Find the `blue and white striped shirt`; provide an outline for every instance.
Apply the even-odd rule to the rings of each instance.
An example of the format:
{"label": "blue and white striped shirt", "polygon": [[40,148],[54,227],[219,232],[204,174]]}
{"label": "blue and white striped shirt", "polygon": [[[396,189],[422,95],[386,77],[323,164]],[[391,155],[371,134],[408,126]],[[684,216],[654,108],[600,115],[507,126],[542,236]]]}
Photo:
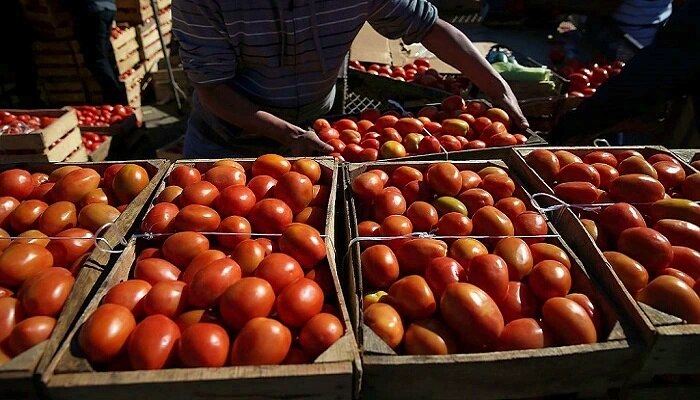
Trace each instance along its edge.
{"label": "blue and white striped shirt", "polygon": [[659,28],[670,16],[672,12],[672,0],[624,0],[612,16],[619,24],[621,30],[635,38],[638,42],[644,46],[648,46],[653,40]]}

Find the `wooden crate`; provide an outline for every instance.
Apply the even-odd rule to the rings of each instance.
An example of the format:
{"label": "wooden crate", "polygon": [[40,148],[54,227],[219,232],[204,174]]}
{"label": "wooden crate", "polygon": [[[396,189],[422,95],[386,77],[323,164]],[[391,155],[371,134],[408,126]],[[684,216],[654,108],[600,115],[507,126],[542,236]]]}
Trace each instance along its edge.
{"label": "wooden crate", "polygon": [[[584,262],[601,280],[620,307],[624,308],[648,346],[644,364],[632,383],[648,383],[656,376],[671,374],[685,375],[690,374],[700,374],[700,357],[687,357],[687,352],[700,344],[700,324],[687,324],[679,318],[662,312],[644,304],[638,303],[624,287],[596,244],[588,235],[574,212],[569,209],[560,216],[557,226],[565,237],[571,239],[571,245]],[[515,170],[534,192],[553,194],[552,188],[526,163],[525,158],[534,148],[513,150],[511,161]],[[566,150],[581,156],[595,150],[602,150],[615,154],[623,150],[631,149],[639,151],[645,157],[658,153],[673,155],[669,150],[659,146],[627,147],[567,147],[547,148],[551,150]],[[694,169],[683,161],[679,159],[687,174],[694,173]],[[547,199],[542,199],[540,203],[544,206],[554,205]],[[700,397],[700,385],[695,391]]]}
{"label": "wooden crate", "polygon": [[[151,18],[149,21],[141,25],[136,26],[137,39],[139,43],[139,49],[141,58],[144,60],[150,59],[156,52],[161,51],[160,41],[156,24],[155,19]],[[172,15],[169,9],[168,11],[159,16],[159,20],[166,45],[170,42],[171,38],[172,24]]]}
{"label": "wooden crate", "polygon": [[[539,396],[564,395],[584,397],[605,395],[611,389],[620,388],[639,362],[641,354],[630,339],[633,335],[623,314],[616,310],[595,281],[589,276],[586,265],[581,263],[561,237],[547,239],[567,252],[572,262],[572,280],[577,291],[588,295],[602,310],[607,327],[605,340],[596,344],[554,347],[537,350],[509,351],[438,356],[417,356],[397,355],[362,322],[362,283],[359,265],[360,255],[359,244],[355,244],[350,252],[349,295],[354,327],[358,329],[358,336],[363,359],[362,394],[370,398],[423,398],[462,399],[467,392],[472,399],[533,398]],[[379,162],[363,164],[350,164],[345,167],[346,227],[348,237],[357,237],[357,207],[350,188],[351,179],[370,169],[381,169],[389,172],[405,164],[425,171],[431,162]],[[458,169],[478,170],[487,166],[509,167],[499,161],[454,162]],[[535,208],[515,175],[510,174],[516,184],[515,196],[523,200],[530,210]],[[550,233],[558,235],[556,229],[548,222]],[[561,371],[576,371],[576,374],[566,374]]]}
{"label": "wooden crate", "polygon": [[88,157],[91,162],[99,162],[104,161],[107,159],[111,145],[112,138],[108,137],[99,147],[92,152],[88,153]]}
{"label": "wooden crate", "polygon": [[135,67],[139,63],[140,59],[138,51],[139,45],[136,39],[136,32],[135,28],[131,27],[126,29],[117,39],[120,43],[119,47],[115,46],[113,47],[118,71],[120,75],[124,73],[128,70]]}
{"label": "wooden crate", "polygon": [[[42,381],[47,385],[49,395],[54,399],[73,399],[82,396],[95,397],[97,392],[102,399],[123,399],[130,396],[142,396],[148,393],[163,395],[173,399],[208,398],[274,398],[289,397],[320,398],[351,398],[355,381],[353,372],[359,369],[359,359],[354,337],[340,284],[336,273],[335,246],[331,239],[334,235],[335,195],[337,188],[337,173],[336,162],[330,158],[316,159],[322,167],[324,178],[331,186],[325,234],[329,266],[334,278],[338,304],[346,327],[346,334],[311,364],[295,365],[176,369],[152,371],[95,372],[85,360],[76,351],[76,334],[81,325],[99,304],[102,297],[112,286],[128,277],[134,263],[137,248],[147,241],[143,239],[132,239],[124,252],[106,277],[105,282],[91,299],[83,314],[69,334],[42,377]],[[170,166],[170,171],[177,165],[192,165],[204,172],[216,160],[187,160]],[[246,168],[250,168],[253,159],[238,160]],[[163,180],[156,190],[154,196],[168,184]]]}
{"label": "wooden crate", "polygon": [[[696,161],[700,160],[700,149],[674,149],[670,150],[675,156],[684,161],[688,163],[692,163]],[[693,168],[696,169],[698,168]]]}
{"label": "wooden crate", "polygon": [[[52,334],[49,339],[31,348],[0,367],[0,392],[4,399],[22,399],[41,398],[41,390],[38,377],[73,325],[74,320],[81,314],[85,299],[96,287],[104,270],[110,265],[110,254],[95,247],[90,254],[77,276],[71,292],[62,310]],[[120,239],[129,233],[136,220],[142,213],[142,208],[152,195],[157,184],[161,179],[170,162],[161,160],[133,161],[146,169],[151,177],[149,184],[129,205],[116,221],[114,226],[106,231],[104,237],[109,247],[118,248]],[[27,164],[26,163],[3,165],[1,169],[20,168],[33,172],[49,173],[57,168],[67,165],[76,165],[92,168],[101,173],[113,163],[79,163],[68,162],[62,163]]]}
{"label": "wooden crate", "polygon": [[[58,162],[68,160],[71,156],[76,157],[75,153],[83,147],[82,141],[79,128],[75,128],[48,147],[43,149],[31,150],[35,152],[29,152],[26,150],[8,150],[2,156],[2,160],[7,163],[30,162]],[[87,161],[87,157],[84,159],[76,161]]]}

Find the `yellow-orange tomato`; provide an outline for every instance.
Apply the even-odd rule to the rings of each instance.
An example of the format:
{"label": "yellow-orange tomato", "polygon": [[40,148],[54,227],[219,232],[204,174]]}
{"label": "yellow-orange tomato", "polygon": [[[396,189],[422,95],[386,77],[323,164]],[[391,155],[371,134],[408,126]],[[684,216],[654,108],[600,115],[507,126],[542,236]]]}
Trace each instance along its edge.
{"label": "yellow-orange tomato", "polygon": [[382,303],[375,303],[366,308],[363,313],[363,320],[366,325],[392,348],[396,348],[402,341],[404,334],[404,330],[400,315],[392,306]]}
{"label": "yellow-orange tomato", "polygon": [[97,203],[87,205],[81,209],[78,218],[78,224],[79,226],[92,232],[95,232],[106,224],[115,222],[121,214],[117,209],[107,204]]}
{"label": "yellow-orange tomato", "polygon": [[452,354],[457,352],[457,343],[454,335],[446,325],[437,319],[427,319],[413,322],[409,325],[405,333],[404,348],[407,354],[414,355],[443,355]]}
{"label": "yellow-orange tomato", "polygon": [[121,204],[125,204],[136,198],[141,191],[146,188],[149,182],[148,172],[141,166],[133,164],[127,164],[116,173],[112,184],[112,188],[117,199]]}
{"label": "yellow-orange tomato", "polygon": [[446,288],[440,302],[441,315],[447,323],[458,335],[463,344],[469,347],[481,348],[495,345],[504,327],[503,317],[497,305],[485,292],[474,285],[467,283],[454,283]]}
{"label": "yellow-orange tomato", "polygon": [[268,175],[275,179],[279,179],[283,175],[291,170],[291,163],[282,156],[274,154],[266,154],[257,158],[252,165],[252,172],[253,176],[264,175]]}

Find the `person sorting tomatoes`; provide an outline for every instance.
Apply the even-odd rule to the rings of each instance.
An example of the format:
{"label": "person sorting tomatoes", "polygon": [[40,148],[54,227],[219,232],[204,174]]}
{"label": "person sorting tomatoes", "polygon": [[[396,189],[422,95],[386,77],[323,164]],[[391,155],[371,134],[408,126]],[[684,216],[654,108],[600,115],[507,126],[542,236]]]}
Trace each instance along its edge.
{"label": "person sorting tomatoes", "polygon": [[515,125],[524,128],[528,126],[511,89],[462,32],[438,17],[436,8],[426,0],[281,0],[275,1],[173,0],[173,31],[180,43],[180,54],[184,68],[195,87],[185,140],[184,152],[187,157],[209,157],[254,156],[270,152],[281,153],[290,152],[295,155],[329,154],[333,148],[320,140],[305,124],[328,112],[332,106],[338,73],[354,39],[366,20],[381,34],[390,39],[402,38],[405,43],[420,42],[442,60],[458,69],[480,88],[499,106],[509,113]]}

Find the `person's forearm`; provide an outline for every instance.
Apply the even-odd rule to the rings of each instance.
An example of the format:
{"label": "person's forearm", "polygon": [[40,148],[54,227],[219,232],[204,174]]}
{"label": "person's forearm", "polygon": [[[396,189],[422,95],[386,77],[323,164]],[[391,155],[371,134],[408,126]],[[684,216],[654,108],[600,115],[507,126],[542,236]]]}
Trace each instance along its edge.
{"label": "person's forearm", "polygon": [[200,87],[196,89],[201,103],[205,108],[218,117],[240,128],[244,131],[267,137],[283,144],[288,144],[293,134],[303,130],[271,114],[261,110],[257,105],[238,93],[227,85],[219,85],[208,87]]}
{"label": "person's forearm", "polygon": [[443,20],[439,19],[422,42],[424,46],[442,60],[457,69],[471,80],[476,86],[493,99],[499,99],[509,90],[508,86],[498,73],[494,70],[470,40],[459,30]]}

